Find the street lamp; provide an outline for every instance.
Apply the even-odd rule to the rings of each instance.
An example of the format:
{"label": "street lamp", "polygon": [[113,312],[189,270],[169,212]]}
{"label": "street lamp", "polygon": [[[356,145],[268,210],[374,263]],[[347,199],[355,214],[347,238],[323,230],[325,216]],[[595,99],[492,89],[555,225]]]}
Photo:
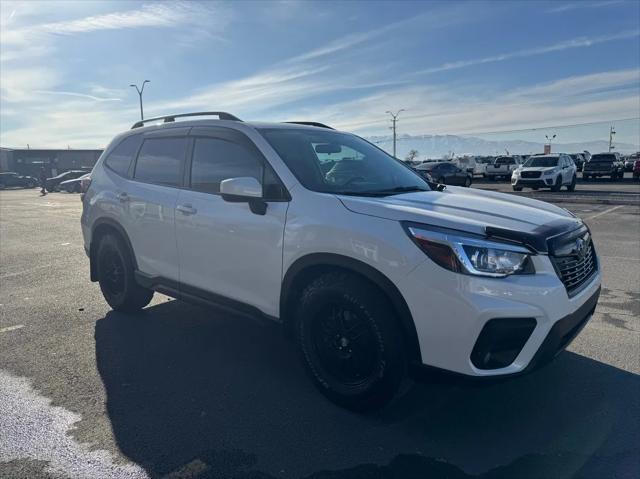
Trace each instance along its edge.
{"label": "street lamp", "polygon": [[136,90],[139,96],[140,111],[141,119],[142,121],[144,118],[143,113],[143,109],[142,96],[145,86],[146,83],[150,83],[150,81],[145,79],[140,89],[136,84],[130,84],[130,87],[134,87]]}
{"label": "street lamp", "polygon": [[549,149],[549,151],[544,153],[551,153],[551,146],[552,140],[556,138],[556,134],[553,134],[551,138],[547,135],[545,135],[546,138],[548,143]]}
{"label": "street lamp", "polygon": [[400,113],[406,110],[404,109],[399,109],[394,115],[394,113],[390,111],[386,111],[386,113],[390,114],[392,118],[393,140],[393,157],[396,158],[396,125],[397,119]]}

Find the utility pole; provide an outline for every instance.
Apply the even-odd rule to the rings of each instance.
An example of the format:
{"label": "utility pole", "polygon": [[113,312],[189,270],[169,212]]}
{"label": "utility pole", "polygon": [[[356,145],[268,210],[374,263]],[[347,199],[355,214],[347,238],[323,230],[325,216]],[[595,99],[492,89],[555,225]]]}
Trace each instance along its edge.
{"label": "utility pole", "polygon": [[400,113],[406,110],[402,109],[399,109],[394,115],[394,113],[390,111],[386,111],[386,113],[390,114],[392,118],[392,125],[391,129],[393,130],[393,157],[397,159],[396,153],[397,133],[396,127],[397,119]]}
{"label": "utility pole", "polygon": [[615,147],[613,144],[613,137],[616,133],[615,128],[613,125],[610,127],[609,144],[608,151],[611,152]]}
{"label": "utility pole", "polygon": [[130,84],[130,87],[134,87],[136,90],[139,96],[140,113],[141,119],[142,121],[144,118],[143,113],[143,109],[142,96],[145,86],[146,83],[150,83],[150,81],[145,79],[140,89],[136,84]]}

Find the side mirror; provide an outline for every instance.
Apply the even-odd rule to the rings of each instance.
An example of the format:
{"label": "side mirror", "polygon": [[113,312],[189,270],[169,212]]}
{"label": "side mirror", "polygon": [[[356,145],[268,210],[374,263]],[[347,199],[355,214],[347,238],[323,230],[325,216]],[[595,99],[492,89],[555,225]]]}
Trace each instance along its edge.
{"label": "side mirror", "polygon": [[266,213],[267,203],[262,200],[263,194],[262,186],[254,177],[238,177],[224,180],[220,183],[220,192],[223,200],[229,202],[247,202],[252,212],[256,214],[263,215]]}

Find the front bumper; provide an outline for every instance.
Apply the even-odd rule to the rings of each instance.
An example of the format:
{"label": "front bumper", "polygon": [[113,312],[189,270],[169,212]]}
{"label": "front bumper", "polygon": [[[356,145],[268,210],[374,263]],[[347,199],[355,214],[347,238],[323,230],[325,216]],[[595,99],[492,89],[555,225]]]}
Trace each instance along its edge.
{"label": "front bumper", "polygon": [[[549,258],[543,254],[532,257],[536,271],[535,275],[516,275],[499,279],[468,276],[447,271],[428,260],[413,270],[400,286],[414,319],[423,365],[471,376],[502,376],[522,373],[549,360],[568,345],[592,315],[599,296],[601,276],[599,268],[580,292],[571,298],[558,277]],[[497,319],[515,326],[534,320],[534,329],[527,331],[522,343],[518,344],[513,360],[505,366],[488,361],[481,365],[478,360],[499,347],[478,352],[477,344],[486,325]],[[503,347],[498,353],[503,354],[507,348]]]}
{"label": "front bumper", "polygon": [[516,179],[512,178],[511,182],[513,186],[520,187],[530,187],[547,188],[553,186],[555,180],[552,176],[548,178],[529,179],[523,178],[518,178]]}

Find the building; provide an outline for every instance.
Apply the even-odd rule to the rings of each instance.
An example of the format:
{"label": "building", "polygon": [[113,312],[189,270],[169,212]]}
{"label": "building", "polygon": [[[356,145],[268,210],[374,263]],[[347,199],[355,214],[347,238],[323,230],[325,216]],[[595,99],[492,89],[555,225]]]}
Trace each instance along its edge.
{"label": "building", "polygon": [[44,167],[48,177],[54,176],[65,171],[76,169],[91,169],[104,150],[94,149],[38,149],[0,148],[0,171],[14,171],[18,173],[38,177],[40,173],[40,169]]}

